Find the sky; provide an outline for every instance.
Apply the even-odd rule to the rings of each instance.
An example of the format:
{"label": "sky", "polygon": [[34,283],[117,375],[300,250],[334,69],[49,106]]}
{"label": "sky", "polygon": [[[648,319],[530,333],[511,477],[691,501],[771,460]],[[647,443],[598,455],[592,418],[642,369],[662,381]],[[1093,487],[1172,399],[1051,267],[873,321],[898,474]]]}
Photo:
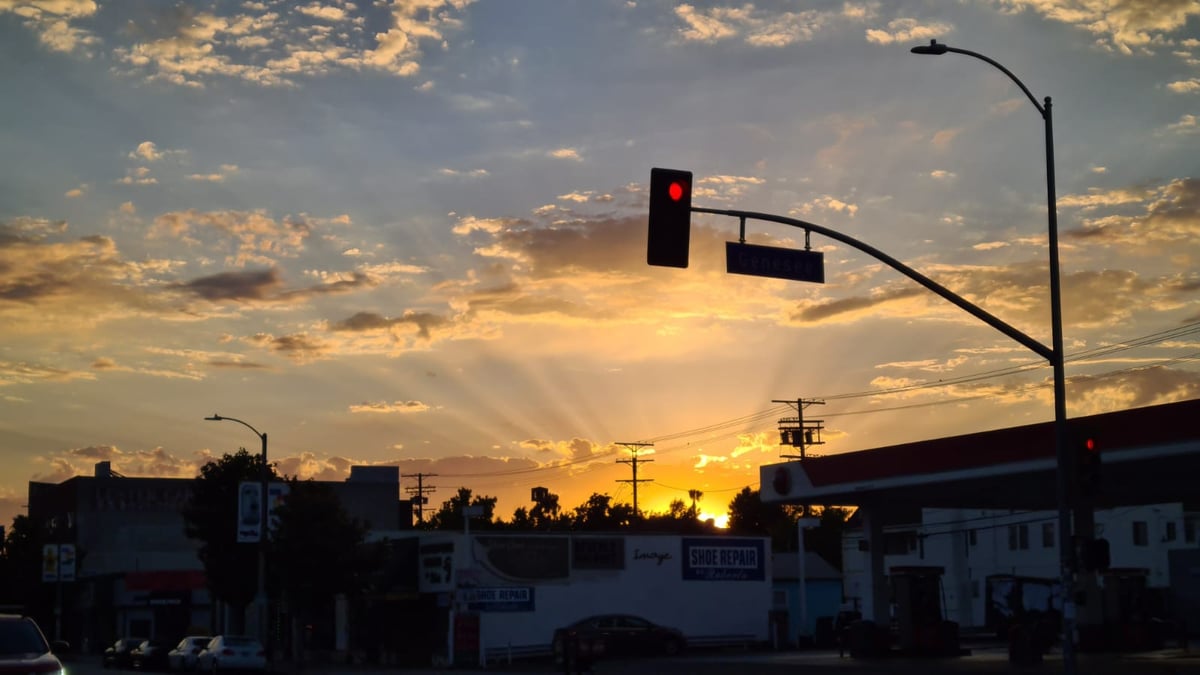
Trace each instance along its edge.
{"label": "sky", "polygon": [[[29,481],[59,482],[107,461],[124,476],[194,477],[205,462],[261,443],[249,428],[204,417],[231,416],[268,435],[268,458],[287,476],[341,481],[353,465],[399,465],[404,491],[422,478],[434,507],[463,487],[497,498],[500,517],[530,505],[530,488],[547,486],[568,511],[596,491],[632,503],[630,448],[638,447],[639,508],[658,512],[700,490],[699,511],[718,518],[742,487],[758,488],[758,466],[783,461],[777,426],[798,398],[821,400],[803,413],[824,423],[820,455],[1052,420],[1051,371],[1038,355],[863,253],[813,232],[808,245],[824,254],[825,284],[726,274],[723,243],[739,239],[737,219],[694,213],[687,270],[646,265],[647,189],[652,166],[694,171],[693,206],[773,213],[826,227],[885,251],[1047,346],[1050,342],[1045,134],[1040,112],[1005,73],[965,54],[911,55],[909,48],[934,40],[989,56],[1020,78],[1039,102],[1051,96],[1069,417],[1197,398],[1200,386],[1200,5],[1191,0],[1012,0],[681,3],[643,0],[348,0],[203,2],[0,0],[0,361],[0,523],[24,512]],[[747,242],[803,249],[802,229],[749,219]]]}

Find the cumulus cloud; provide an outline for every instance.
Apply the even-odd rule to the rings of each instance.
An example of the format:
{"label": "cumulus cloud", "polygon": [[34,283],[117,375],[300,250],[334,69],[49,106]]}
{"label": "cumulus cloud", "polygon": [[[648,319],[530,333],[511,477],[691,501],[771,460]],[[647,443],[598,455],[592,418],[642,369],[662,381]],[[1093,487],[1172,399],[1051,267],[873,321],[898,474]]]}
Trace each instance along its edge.
{"label": "cumulus cloud", "polygon": [[566,159],[576,161],[581,161],[582,159],[577,149],[569,147],[560,148],[554,149],[548,152],[548,156],[557,159]]}
{"label": "cumulus cloud", "polygon": [[759,48],[778,48],[809,41],[820,31],[837,22],[860,22],[869,18],[870,13],[865,6],[847,3],[842,11],[805,10],[794,12],[761,9],[749,4],[732,7],[698,8],[691,4],[686,3],[675,6],[675,15],[684,24],[677,33],[684,41],[710,43],[737,38],[749,46]]}
{"label": "cumulus cloud", "polygon": [[1167,125],[1167,131],[1179,134],[1193,134],[1200,133],[1200,118],[1195,115],[1185,114],[1177,122]]}
{"label": "cumulus cloud", "polygon": [[1134,215],[1102,214],[1084,220],[1084,228],[1066,232],[1066,237],[1095,244],[1124,246],[1130,251],[1146,250],[1155,251],[1171,245],[1192,243],[1200,239],[1200,178],[1181,178],[1155,188],[1138,188],[1091,193],[1066,201],[1071,205],[1081,206],[1086,209],[1119,205],[1136,205],[1142,207],[1142,212]]}
{"label": "cumulus cloud", "polygon": [[299,215],[276,219],[264,211],[204,211],[191,210],[166,212],[156,217],[149,233],[150,238],[178,239],[196,247],[207,243],[215,248],[234,248],[226,258],[226,264],[239,267],[251,264],[270,265],[280,258],[288,258],[297,256],[316,227],[330,222]]}
{"label": "cumulus cloud", "polygon": [[76,23],[94,16],[98,8],[95,0],[1,0],[0,5],[0,13],[11,12],[20,17],[25,25],[36,33],[42,44],[53,51],[70,52],[86,46],[98,44],[99,40],[90,32],[79,27]]}
{"label": "cumulus cloud", "polygon": [[889,21],[885,29],[866,29],[866,41],[876,44],[885,45],[914,42],[936,38],[947,34],[953,31],[953,25],[936,21],[925,23],[913,18],[899,18]]}
{"label": "cumulus cloud", "polygon": [[995,4],[1005,10],[1016,12],[1031,10],[1051,20],[1076,26],[1093,34],[1101,45],[1124,54],[1133,54],[1136,49],[1150,50],[1171,44],[1169,37],[1187,28],[1190,18],[1200,16],[1200,6],[1192,0],[1160,0],[1150,3],[1133,0],[1115,0],[1107,2],[1094,2],[1090,0],[991,0]]}
{"label": "cumulus cloud", "polygon": [[383,402],[366,402],[350,405],[349,410],[353,413],[373,413],[382,414],[405,413],[418,413],[427,411],[431,408],[426,404],[419,401],[411,400],[407,401]]}
{"label": "cumulus cloud", "polygon": [[[163,8],[131,26],[127,33],[134,41],[113,47],[113,58],[130,72],[143,74],[147,79],[202,89],[211,78],[230,78],[264,86],[296,86],[300,77],[322,76],[338,71],[371,69],[406,78],[418,74],[427,44],[446,49],[451,35],[461,29],[467,8],[474,0],[405,0],[391,3],[355,4],[309,2],[283,13],[261,3],[243,4],[241,14],[220,15],[189,6]],[[370,35],[365,31],[369,19],[384,19],[387,29]]]}

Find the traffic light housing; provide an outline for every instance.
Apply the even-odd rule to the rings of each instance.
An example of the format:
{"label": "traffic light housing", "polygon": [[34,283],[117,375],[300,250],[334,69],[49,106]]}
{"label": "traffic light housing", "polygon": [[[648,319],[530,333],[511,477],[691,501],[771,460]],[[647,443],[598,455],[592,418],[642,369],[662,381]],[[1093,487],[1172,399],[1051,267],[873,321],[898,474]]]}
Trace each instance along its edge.
{"label": "traffic light housing", "polygon": [[690,221],[692,186],[692,173],[688,171],[658,168],[653,168],[651,174],[649,204],[647,261],[650,265],[686,268],[688,264],[690,237]]}
{"label": "traffic light housing", "polygon": [[1101,454],[1098,441],[1094,436],[1085,434],[1078,437],[1075,442],[1076,474],[1080,495],[1090,497],[1095,495],[1099,492],[1101,473]]}
{"label": "traffic light housing", "polygon": [[1110,545],[1107,539],[1091,537],[1076,539],[1076,552],[1079,570],[1087,572],[1101,572],[1106,571],[1110,568],[1111,562]]}

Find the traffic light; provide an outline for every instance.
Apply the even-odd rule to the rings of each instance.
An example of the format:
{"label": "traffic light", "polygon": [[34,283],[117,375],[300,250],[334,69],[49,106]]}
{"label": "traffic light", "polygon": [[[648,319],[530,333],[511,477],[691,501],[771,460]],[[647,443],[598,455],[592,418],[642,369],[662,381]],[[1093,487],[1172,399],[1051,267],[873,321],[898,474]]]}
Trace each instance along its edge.
{"label": "traffic light", "polygon": [[1099,491],[1101,474],[1101,455],[1099,445],[1095,437],[1090,435],[1082,435],[1075,441],[1076,451],[1076,472],[1079,491],[1082,496],[1093,496]]}
{"label": "traffic light", "polygon": [[690,221],[692,186],[692,172],[654,167],[651,172],[649,205],[647,262],[651,265],[686,268],[688,263],[690,236]]}
{"label": "traffic light", "polygon": [[1079,538],[1076,543],[1076,551],[1079,569],[1088,572],[1100,572],[1107,571],[1111,564],[1110,546],[1107,539],[1087,537],[1089,538]]}

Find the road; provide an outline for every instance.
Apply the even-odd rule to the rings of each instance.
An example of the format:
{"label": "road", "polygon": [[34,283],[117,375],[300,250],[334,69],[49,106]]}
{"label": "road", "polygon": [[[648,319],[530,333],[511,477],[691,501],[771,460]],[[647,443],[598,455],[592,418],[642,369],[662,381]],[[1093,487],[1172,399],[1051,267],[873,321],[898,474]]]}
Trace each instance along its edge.
{"label": "road", "polygon": [[[836,652],[822,651],[718,651],[691,653],[675,658],[599,661],[592,667],[591,675],[724,675],[746,673],[757,675],[791,674],[892,675],[900,674],[1001,673],[1034,673],[1044,675],[1063,672],[1061,657],[1050,654],[1043,663],[1021,668],[1010,663],[1006,649],[994,646],[973,649],[969,656],[943,659],[896,657],[873,659],[840,658]],[[1084,654],[1079,656],[1079,675],[1200,675],[1200,654],[1173,649],[1134,655]],[[311,665],[279,664],[273,670],[290,675],[415,675],[460,674],[473,671],[468,668],[444,669],[333,665],[329,664]],[[533,662],[494,665],[474,672],[514,675],[544,675],[563,672],[546,660]],[[65,658],[68,675],[147,675],[141,671],[102,669],[98,657]]]}

